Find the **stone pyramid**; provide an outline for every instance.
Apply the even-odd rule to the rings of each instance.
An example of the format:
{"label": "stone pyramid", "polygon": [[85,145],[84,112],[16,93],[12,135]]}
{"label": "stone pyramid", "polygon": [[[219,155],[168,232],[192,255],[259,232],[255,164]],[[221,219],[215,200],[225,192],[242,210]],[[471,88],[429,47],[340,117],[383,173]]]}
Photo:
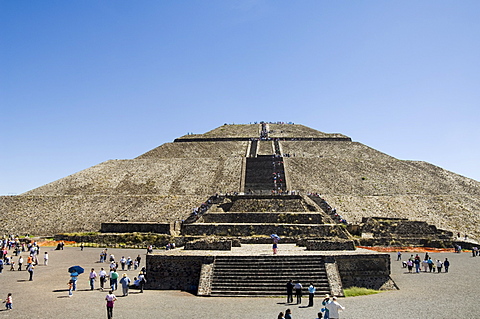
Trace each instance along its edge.
{"label": "stone pyramid", "polygon": [[270,123],[241,125],[224,125],[204,134],[187,135],[153,149],[133,159],[107,161],[17,196],[0,196],[0,233],[13,234],[51,235],[56,233],[98,231],[102,222],[136,221],[169,222],[187,219],[193,210],[213,194],[230,192],[241,193],[249,191],[246,182],[246,159],[253,156],[281,156],[284,168],[282,191],[317,192],[349,222],[360,222],[362,218],[376,216],[414,219],[427,222],[443,229],[479,237],[480,231],[476,225],[480,220],[480,183],[425,162],[400,160],[369,147],[341,134],[328,134],[298,124]]}

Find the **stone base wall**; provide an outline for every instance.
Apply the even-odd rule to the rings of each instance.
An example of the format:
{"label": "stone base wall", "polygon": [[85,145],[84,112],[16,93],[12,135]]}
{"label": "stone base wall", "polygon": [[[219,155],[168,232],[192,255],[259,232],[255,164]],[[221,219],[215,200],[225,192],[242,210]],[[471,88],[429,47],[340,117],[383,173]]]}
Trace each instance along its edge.
{"label": "stone base wall", "polygon": [[207,264],[211,264],[215,261],[213,256],[174,256],[152,255],[146,255],[147,275],[147,282],[145,288],[147,289],[166,290],[179,290],[188,291],[193,293],[197,293],[201,276],[202,269],[202,265]]}
{"label": "stone base wall", "polygon": [[345,229],[340,225],[316,225],[300,224],[296,225],[286,224],[208,224],[196,223],[192,224],[184,225],[183,234],[187,236],[192,235],[198,235],[237,236],[247,236],[260,235],[277,234],[282,237],[289,236],[309,235],[317,237],[323,237],[327,238],[331,237],[335,237],[347,239],[348,235]]}
{"label": "stone base wall", "polygon": [[231,250],[232,246],[232,241],[230,240],[217,240],[213,241],[207,240],[197,240],[199,241],[187,242],[185,245],[184,249],[187,250]]}
{"label": "stone base wall", "polygon": [[180,227],[175,227],[175,223],[154,223],[142,222],[144,223],[136,222],[120,222],[116,223],[101,223],[101,233],[131,233],[135,232],[146,233],[153,233],[173,235],[178,232],[174,229]]}
{"label": "stone base wall", "polygon": [[[215,256],[181,256],[147,255],[146,261],[147,267],[148,281],[145,289],[171,290],[181,290],[188,291],[202,295],[208,295],[211,289],[212,271],[215,260]],[[343,295],[343,288],[355,286],[373,289],[388,290],[399,289],[390,277],[390,254],[356,254],[349,255],[324,256],[326,265],[331,268],[327,273],[332,290],[332,294]]]}
{"label": "stone base wall", "polygon": [[307,250],[322,251],[327,251],[348,250],[354,250],[356,249],[353,241],[341,241],[319,240],[307,240],[306,242],[306,246]]}
{"label": "stone base wall", "polygon": [[232,212],[224,213],[214,213],[210,212],[206,214],[198,221],[208,223],[272,223],[277,222],[277,223],[300,224],[324,224],[323,216],[318,213],[279,213],[265,212],[255,213],[251,212],[239,213]]}
{"label": "stone base wall", "polygon": [[389,254],[367,254],[363,255],[342,255],[334,257],[341,277],[342,283],[344,288],[352,287],[354,286],[380,290],[385,290],[398,289],[393,281],[390,277],[390,269],[391,263]]}

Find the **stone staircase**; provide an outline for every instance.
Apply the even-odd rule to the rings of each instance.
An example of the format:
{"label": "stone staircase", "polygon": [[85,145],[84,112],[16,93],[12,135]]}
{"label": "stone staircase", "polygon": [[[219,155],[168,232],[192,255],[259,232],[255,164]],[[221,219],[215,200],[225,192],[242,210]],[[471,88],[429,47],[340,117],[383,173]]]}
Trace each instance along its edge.
{"label": "stone staircase", "polygon": [[308,296],[308,286],[311,281],[316,288],[316,295],[323,295],[330,292],[330,286],[328,280],[324,261],[321,256],[297,256],[293,255],[287,256],[275,256],[217,256],[214,263],[211,290],[211,296],[286,296],[286,283],[291,279],[294,283],[298,281],[303,285],[303,294]]}

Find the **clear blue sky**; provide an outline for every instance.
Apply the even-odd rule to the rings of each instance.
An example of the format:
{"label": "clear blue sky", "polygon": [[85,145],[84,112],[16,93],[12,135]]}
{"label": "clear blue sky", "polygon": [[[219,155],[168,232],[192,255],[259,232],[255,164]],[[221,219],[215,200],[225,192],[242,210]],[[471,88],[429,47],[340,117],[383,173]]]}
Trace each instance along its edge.
{"label": "clear blue sky", "polygon": [[110,159],[130,159],[188,132],[202,133],[226,123],[247,123],[255,121],[292,121],[329,133],[343,133],[360,142],[400,159],[423,160],[479,181],[480,127],[480,1],[144,1],[0,1],[0,194],[19,194]]}

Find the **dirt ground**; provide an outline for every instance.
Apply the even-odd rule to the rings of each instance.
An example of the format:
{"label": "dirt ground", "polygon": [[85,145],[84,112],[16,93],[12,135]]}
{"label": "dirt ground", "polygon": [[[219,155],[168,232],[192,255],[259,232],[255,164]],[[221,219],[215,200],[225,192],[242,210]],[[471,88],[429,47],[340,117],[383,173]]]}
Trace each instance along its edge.
{"label": "dirt ground", "polygon": [[[396,259],[396,253],[392,252],[392,277],[401,290],[385,292],[375,295],[345,298],[338,300],[347,309],[341,314],[341,318],[371,319],[390,318],[479,318],[478,297],[480,293],[480,257],[472,258],[470,253],[430,253],[433,259],[449,259],[451,263],[450,273],[431,273],[409,274]],[[28,281],[28,272],[11,271],[6,267],[0,277],[0,298],[4,300],[10,291],[13,295],[13,310],[8,311],[1,305],[0,318],[106,318],[105,299],[106,293],[99,290],[90,291],[88,282],[88,270],[93,267],[98,272],[102,266],[108,265],[98,263],[100,248],[85,248],[83,252],[77,247],[67,247],[62,251],[53,250],[53,247],[42,247],[41,256],[46,250],[50,256],[49,265],[43,267],[42,263],[36,268],[33,281]],[[286,305],[284,298],[229,298],[197,297],[181,291],[146,291],[142,294],[132,290],[128,297],[119,297],[114,310],[114,318],[197,318],[201,317],[216,318],[276,318],[279,312],[291,308],[294,318],[315,318],[319,309],[320,295],[316,299],[315,306],[311,308],[305,307],[307,300],[301,305]],[[69,276],[67,269],[73,265],[81,265],[87,273],[80,275],[78,287],[72,298],[68,298],[67,283]],[[130,249],[108,249],[118,259],[122,256],[133,258],[141,253],[143,266],[145,259],[145,251]],[[129,270],[128,276],[133,279],[139,272]],[[403,253],[403,259],[408,258],[411,253]]]}

